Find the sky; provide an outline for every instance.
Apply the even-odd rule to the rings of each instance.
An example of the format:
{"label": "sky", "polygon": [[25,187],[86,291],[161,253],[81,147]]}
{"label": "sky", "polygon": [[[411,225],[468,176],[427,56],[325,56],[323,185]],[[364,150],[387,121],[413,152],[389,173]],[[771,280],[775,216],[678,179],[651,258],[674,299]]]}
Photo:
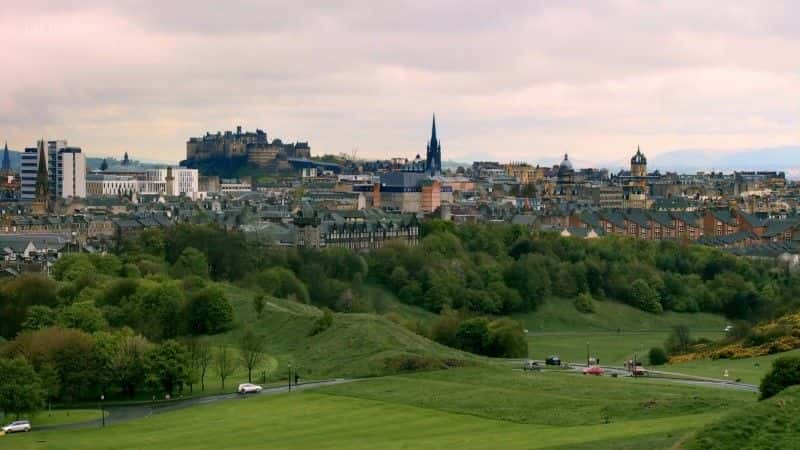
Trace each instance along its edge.
{"label": "sky", "polygon": [[723,154],[741,149],[798,145],[800,141],[800,2],[793,1],[635,0],[594,1],[476,0],[363,1],[147,0],[1,0],[0,9],[0,138],[16,149],[32,146],[37,139],[66,139],[92,156],[121,156],[125,151],[142,160],[175,161],[184,158],[186,139],[208,131],[261,128],[285,141],[308,140],[314,154],[346,152],[373,159],[424,154],[432,113],[436,113],[444,159],[555,162],[565,153],[582,165],[623,164],[639,145],[648,157],[680,149],[705,149]]}

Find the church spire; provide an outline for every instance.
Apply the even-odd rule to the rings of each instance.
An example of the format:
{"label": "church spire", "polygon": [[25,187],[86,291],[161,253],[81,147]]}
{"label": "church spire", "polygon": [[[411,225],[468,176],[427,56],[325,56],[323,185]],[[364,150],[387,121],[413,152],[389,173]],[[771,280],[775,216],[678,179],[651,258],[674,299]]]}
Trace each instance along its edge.
{"label": "church spire", "polygon": [[2,166],[0,169],[1,172],[6,174],[11,173],[11,169],[10,158],[7,142],[6,140],[4,147],[3,155]]}
{"label": "church spire", "polygon": [[433,176],[438,175],[441,171],[441,144],[438,140],[436,126],[435,115],[434,113],[432,122],[431,137],[427,147],[426,162],[426,168],[430,175]]}

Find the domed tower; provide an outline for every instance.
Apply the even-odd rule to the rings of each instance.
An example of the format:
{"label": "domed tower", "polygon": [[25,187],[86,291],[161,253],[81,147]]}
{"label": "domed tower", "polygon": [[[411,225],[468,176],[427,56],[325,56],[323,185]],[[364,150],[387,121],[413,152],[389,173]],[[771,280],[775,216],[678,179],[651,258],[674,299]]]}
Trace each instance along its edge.
{"label": "domed tower", "polygon": [[632,177],[645,177],[647,174],[647,162],[646,158],[637,145],[637,150],[636,154],[632,157],[630,162],[631,164],[630,172]]}

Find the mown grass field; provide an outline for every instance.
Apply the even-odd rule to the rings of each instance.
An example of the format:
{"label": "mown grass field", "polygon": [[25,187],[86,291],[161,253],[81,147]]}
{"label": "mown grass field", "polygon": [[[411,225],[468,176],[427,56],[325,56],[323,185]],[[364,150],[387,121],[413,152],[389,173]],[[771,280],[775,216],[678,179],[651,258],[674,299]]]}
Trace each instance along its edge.
{"label": "mown grass field", "polygon": [[34,433],[0,438],[0,449],[67,449],[146,448],[150,449],[287,448],[299,449],[454,448],[474,449],[517,448],[667,448],[693,430],[717,420],[727,411],[748,406],[753,402],[753,395],[731,391],[631,380],[585,377],[561,374],[525,374],[507,370],[466,368],[366,380],[310,392],[273,396],[257,396],[178,411],[102,429]]}
{"label": "mown grass field", "polygon": [[59,425],[85,422],[101,418],[100,409],[90,409],[57,409],[50,411],[42,411],[31,417],[26,417],[34,427],[39,426],[44,426]]}
{"label": "mown grass field", "polygon": [[667,331],[676,325],[685,325],[694,331],[722,331],[729,322],[724,317],[705,313],[683,313],[667,312],[660,314],[651,314],[622,303],[610,301],[594,301],[595,311],[591,313],[581,313],[575,309],[571,300],[550,298],[532,312],[514,315],[515,319],[519,321],[531,332],[552,332],[575,331],[590,332],[619,330],[623,332],[638,331]]}
{"label": "mown grass field", "polygon": [[698,376],[725,379],[724,374],[727,369],[728,379],[733,380],[740,378],[743,383],[759,384],[764,375],[771,369],[772,363],[777,357],[790,356],[800,357],[800,349],[787,352],[744,359],[719,359],[715,360],[707,359],[698,360],[677,364],[669,364],[660,368],[661,370],[678,372]]}
{"label": "mown grass field", "polygon": [[[639,360],[648,365],[647,354],[651,347],[662,346],[669,335],[669,331],[660,331],[598,332],[528,333],[529,357],[536,359],[543,359],[550,355],[559,355],[564,362],[586,362],[588,342],[591,356],[599,358],[601,363],[605,365],[622,365],[625,360],[633,359],[635,352]],[[695,332],[691,334],[695,338],[706,338],[714,340],[724,337],[724,332]]]}

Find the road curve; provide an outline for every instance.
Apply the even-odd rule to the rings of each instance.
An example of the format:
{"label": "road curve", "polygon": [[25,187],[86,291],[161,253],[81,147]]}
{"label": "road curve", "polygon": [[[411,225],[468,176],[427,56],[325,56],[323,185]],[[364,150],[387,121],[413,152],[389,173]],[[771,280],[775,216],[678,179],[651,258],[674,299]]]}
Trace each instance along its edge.
{"label": "road curve", "polygon": [[[104,423],[109,426],[133,420],[196,406],[223,401],[243,401],[251,397],[261,395],[274,395],[289,392],[288,385],[279,387],[265,388],[260,393],[243,395],[236,393],[220,394],[174,401],[167,403],[156,404],[152,406],[148,404],[109,407],[105,409],[107,413]],[[36,427],[31,431],[47,431],[73,429],[98,428],[102,426],[102,420],[99,418],[91,421],[77,423]],[[292,391],[302,391],[357,381],[357,379],[334,379],[322,381],[303,383],[292,386]]]}

